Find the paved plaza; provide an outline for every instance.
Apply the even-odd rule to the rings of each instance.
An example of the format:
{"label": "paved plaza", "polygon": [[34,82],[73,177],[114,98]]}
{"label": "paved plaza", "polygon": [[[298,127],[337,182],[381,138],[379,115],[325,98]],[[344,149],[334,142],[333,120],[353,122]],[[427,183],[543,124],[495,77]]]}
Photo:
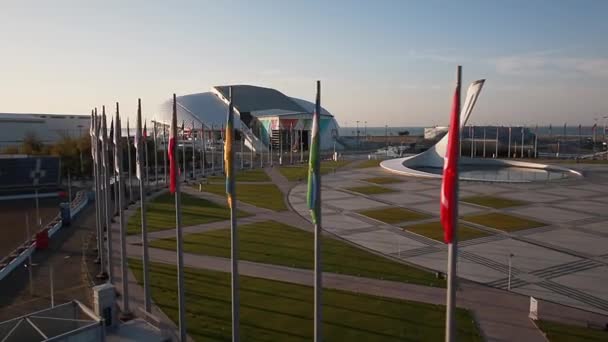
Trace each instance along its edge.
{"label": "paved plaza", "polygon": [[[460,182],[460,196],[487,195],[526,202],[522,205],[497,209],[461,202],[459,215],[501,213],[543,223],[541,227],[507,232],[468,222],[469,227],[484,232],[487,236],[460,242],[458,272],[460,277],[502,289],[508,289],[509,257],[512,253],[512,268],[511,291],[603,314],[608,314],[608,179],[608,166],[594,165],[574,165],[576,169],[584,172],[585,178],[573,177],[558,181],[508,184],[504,183]],[[403,229],[407,225],[439,220],[440,180],[416,178],[391,174],[378,167],[334,173],[323,178],[323,229],[358,245],[429,269],[444,272],[446,268],[447,248],[443,243]],[[389,224],[361,215],[360,210],[389,208],[400,207],[432,216],[421,220]],[[358,186],[374,185],[364,179],[387,176],[397,178],[403,182],[379,185],[397,191],[385,194],[369,195],[358,194],[347,189]],[[289,202],[292,208],[308,220],[309,213],[305,203],[306,184],[299,184],[289,192]]]}

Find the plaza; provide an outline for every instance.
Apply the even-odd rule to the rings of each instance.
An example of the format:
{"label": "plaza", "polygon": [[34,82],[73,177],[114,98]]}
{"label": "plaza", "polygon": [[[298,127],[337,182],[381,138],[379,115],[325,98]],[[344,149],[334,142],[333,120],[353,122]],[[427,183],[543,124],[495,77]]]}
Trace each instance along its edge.
{"label": "plaza", "polygon": [[[560,181],[516,183],[460,182],[460,210],[461,222],[471,229],[483,232],[485,236],[459,242],[458,277],[501,289],[509,288],[513,292],[603,314],[608,313],[608,238],[608,214],[606,210],[608,189],[608,167],[599,165],[570,165],[583,172],[584,177],[569,177]],[[323,229],[361,247],[434,271],[445,272],[447,249],[443,242],[409,231],[407,227],[439,220],[440,180],[395,175],[379,168],[372,168],[328,175],[323,178]],[[541,224],[534,228],[503,230],[487,225],[466,221],[484,214],[492,215],[501,214]],[[362,210],[376,209],[381,210],[394,207],[403,208],[425,215],[421,220],[411,220],[389,224],[362,214]],[[346,189],[373,184],[366,180],[373,176],[396,178],[395,182],[381,185],[394,191],[384,194],[361,194]],[[498,209],[464,202],[468,196],[488,196],[518,200],[518,205]],[[294,186],[289,195],[289,203],[304,219],[309,217],[305,201],[306,184]],[[511,257],[511,280],[509,285],[509,261]]]}

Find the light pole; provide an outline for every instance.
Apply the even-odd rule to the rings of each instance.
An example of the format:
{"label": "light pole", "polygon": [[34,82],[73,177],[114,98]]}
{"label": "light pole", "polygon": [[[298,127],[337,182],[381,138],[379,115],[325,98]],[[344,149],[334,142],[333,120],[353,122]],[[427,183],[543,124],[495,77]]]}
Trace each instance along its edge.
{"label": "light pole", "polygon": [[512,290],[511,289],[512,267],[512,258],[514,257],[514,253],[510,253],[508,259],[508,291]]}

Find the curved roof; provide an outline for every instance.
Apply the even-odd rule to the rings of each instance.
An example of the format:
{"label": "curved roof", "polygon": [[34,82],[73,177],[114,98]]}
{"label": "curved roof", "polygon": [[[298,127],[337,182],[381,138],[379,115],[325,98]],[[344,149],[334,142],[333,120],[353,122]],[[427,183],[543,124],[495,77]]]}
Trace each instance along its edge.
{"label": "curved roof", "polygon": [[235,94],[234,106],[238,109],[239,112],[251,112],[272,109],[278,109],[290,112],[300,113],[305,112],[305,109],[300,106],[287,96],[280,92],[274,89],[248,85],[233,85],[229,86],[218,86],[214,87],[225,99],[229,99],[229,87],[232,87],[233,91]]}

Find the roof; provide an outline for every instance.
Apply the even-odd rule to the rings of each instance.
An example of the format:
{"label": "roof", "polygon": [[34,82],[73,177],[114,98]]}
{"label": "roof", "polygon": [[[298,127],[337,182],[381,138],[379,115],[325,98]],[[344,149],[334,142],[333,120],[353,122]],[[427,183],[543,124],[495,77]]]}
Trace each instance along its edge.
{"label": "roof", "polygon": [[218,86],[214,87],[225,99],[229,99],[229,87],[232,87],[234,94],[235,92],[234,104],[239,112],[257,112],[270,109],[277,110],[281,110],[293,113],[304,113],[308,112],[289,97],[274,89],[247,85],[232,85],[230,86]]}

